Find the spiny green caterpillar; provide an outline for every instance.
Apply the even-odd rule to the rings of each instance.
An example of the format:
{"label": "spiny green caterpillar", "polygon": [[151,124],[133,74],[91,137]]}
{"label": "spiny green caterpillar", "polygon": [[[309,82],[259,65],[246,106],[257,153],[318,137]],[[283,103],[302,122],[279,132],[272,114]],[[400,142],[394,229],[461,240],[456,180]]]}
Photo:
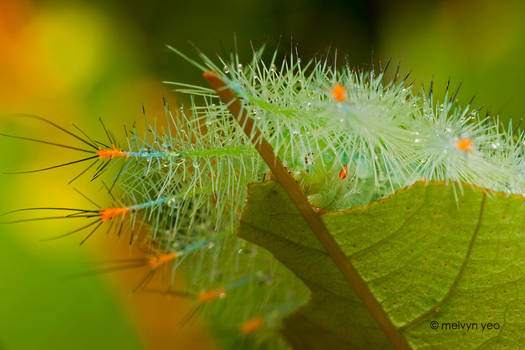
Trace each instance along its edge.
{"label": "spiny green caterpillar", "polygon": [[447,91],[443,103],[435,102],[432,91],[413,94],[406,77],[385,83],[384,71],[354,71],[348,66],[338,69],[329,65],[328,60],[312,60],[304,64],[293,54],[279,62],[275,53],[268,64],[262,58],[263,49],[255,52],[250,64],[242,65],[237,56],[215,62],[201,54],[202,63],[187,59],[203,71],[213,70],[236,95],[260,134],[247,137],[225,105],[219,101],[213,89],[181,83],[169,83],[180,87],[178,91],[192,96],[190,107],[171,110],[166,104],[164,128],[158,128],[159,119],[140,136],[135,128],[126,133],[126,147],[120,147],[114,136],[105,128],[109,144],[94,140],[77,128],[79,134],[52,124],[81,142],[88,149],[34,139],[30,140],[93,154],[78,161],[93,161],[75,180],[96,166],[93,180],[118,163],[106,192],[118,203],[113,207],[86,209],[56,208],[26,208],[33,210],[68,210],[68,218],[92,221],[66,234],[92,228],[83,242],[105,224],[129,232],[130,242],[138,240],[138,232],[146,228],[146,238],[142,237],[155,251],[149,260],[118,263],[118,268],[148,265],[152,269],[136,288],[145,291],[148,281],[158,269],[171,264],[174,272],[182,270],[188,280],[189,291],[167,291],[169,295],[193,297],[197,302],[196,311],[204,310],[225,348],[267,347],[272,349],[286,346],[276,335],[280,320],[305,302],[308,293],[302,284],[267,253],[234,237],[245,202],[247,183],[262,181],[272,175],[252,145],[267,140],[314,207],[324,210],[339,210],[369,204],[417,181],[439,180],[454,184],[469,183],[495,191],[524,194],[523,133],[501,126],[497,118],[483,117],[469,105],[461,109]]}

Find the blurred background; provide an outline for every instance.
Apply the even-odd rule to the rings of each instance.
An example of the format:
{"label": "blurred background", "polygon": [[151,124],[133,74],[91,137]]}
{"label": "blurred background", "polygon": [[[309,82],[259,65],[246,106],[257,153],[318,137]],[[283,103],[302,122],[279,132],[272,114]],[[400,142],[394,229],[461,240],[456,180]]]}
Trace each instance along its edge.
{"label": "blurred background", "polygon": [[[520,120],[525,110],[523,87],[525,83],[525,2],[481,0],[355,1],[312,0],[298,1],[267,0],[241,1],[126,1],[120,0],[60,1],[0,0],[0,130],[5,133],[57,140],[64,140],[64,135],[38,122],[10,117],[11,113],[31,113],[48,118],[62,125],[77,124],[93,135],[103,136],[96,119],[101,116],[117,135],[123,124],[141,120],[143,104],[149,117],[162,116],[162,97],[172,105],[185,103],[185,98],[170,91],[164,80],[203,84],[199,71],[169,51],[164,44],[169,44],[194,57],[193,44],[210,56],[231,53],[236,35],[240,56],[247,60],[251,54],[250,39],[256,47],[262,44],[286,54],[292,41],[304,59],[325,53],[329,47],[349,56],[352,65],[366,68],[391,59],[394,66],[400,63],[402,71],[411,71],[417,89],[434,79],[435,91],[441,96],[449,77],[454,87],[463,82],[458,99],[465,104],[474,94],[478,104],[507,120]],[[214,342],[201,319],[181,328],[180,319],[193,307],[184,301],[153,295],[135,295],[130,292],[144,272],[132,271],[72,279],[66,277],[94,268],[100,260],[142,253],[130,250],[126,242],[100,232],[80,248],[78,235],[45,243],[41,239],[67,231],[72,226],[61,222],[40,222],[0,226],[0,349],[214,349]],[[33,206],[62,206],[85,207],[90,205],[66,184],[83,167],[79,166],[44,173],[0,176],[0,211]],[[0,171],[28,170],[74,159],[75,153],[3,138],[0,142]],[[74,184],[93,198],[108,201],[84,180]]]}

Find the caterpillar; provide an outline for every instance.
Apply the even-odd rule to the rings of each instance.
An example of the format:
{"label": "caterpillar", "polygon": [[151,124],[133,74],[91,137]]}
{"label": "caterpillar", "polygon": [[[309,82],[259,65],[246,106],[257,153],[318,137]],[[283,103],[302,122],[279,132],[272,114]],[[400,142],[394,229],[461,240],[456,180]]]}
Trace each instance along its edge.
{"label": "caterpillar", "polygon": [[[22,213],[38,210],[55,210],[69,212],[61,217],[70,219],[93,218],[91,222],[65,235],[91,229],[83,243],[101,226],[117,224],[119,236],[123,229],[128,232],[130,245],[137,242],[154,248],[156,255],[148,260],[117,262],[101,272],[148,266],[150,270],[136,289],[147,291],[147,282],[154,272],[170,263],[172,274],[182,272],[191,291],[164,291],[169,295],[190,297],[200,302],[198,310],[202,310],[225,348],[286,348],[277,331],[281,320],[307,301],[308,290],[268,253],[235,237],[249,183],[263,181],[273,176],[253,145],[267,141],[313,206],[319,210],[331,211],[366,205],[418,181],[444,181],[457,187],[457,197],[461,196],[461,183],[468,183],[496,191],[525,194],[524,135],[512,122],[504,127],[497,117],[482,114],[470,103],[461,107],[456,100],[458,90],[451,92],[448,83],[444,100],[435,100],[431,84],[429,90],[415,91],[407,76],[401,77],[398,68],[390,81],[385,76],[388,64],[378,71],[355,70],[347,64],[338,69],[328,58],[311,60],[305,63],[294,52],[280,60],[275,52],[269,61],[263,59],[264,48],[254,51],[251,61],[243,64],[237,55],[214,60],[199,52],[200,63],[173,48],[168,48],[202,71],[213,71],[236,95],[248,117],[240,127],[228,108],[210,87],[177,82],[165,82],[174,86],[176,91],[190,96],[191,106],[172,109],[164,102],[165,118],[146,120],[144,133],[140,136],[136,126],[125,131],[125,146],[120,146],[115,136],[101,123],[108,142],[97,141],[75,126],[76,132],[41,118],[36,118],[59,129],[81,145],[77,146],[18,136],[5,136],[91,154],[74,162],[37,170],[48,170],[81,162],[92,161],[74,180],[94,169],[91,181],[107,175],[111,185],[102,182],[116,205],[83,210],[65,207],[23,208]],[[249,121],[258,132],[246,135],[242,129]]]}

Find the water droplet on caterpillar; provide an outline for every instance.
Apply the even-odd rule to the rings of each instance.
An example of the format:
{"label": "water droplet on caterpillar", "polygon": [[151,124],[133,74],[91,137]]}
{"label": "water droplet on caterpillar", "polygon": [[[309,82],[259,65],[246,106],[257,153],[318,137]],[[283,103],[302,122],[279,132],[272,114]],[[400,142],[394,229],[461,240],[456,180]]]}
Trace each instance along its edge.
{"label": "water droplet on caterpillar", "polygon": [[178,202],[176,198],[172,197],[165,203],[169,206],[169,207],[174,208],[178,207]]}
{"label": "water droplet on caterpillar", "polygon": [[310,102],[308,102],[306,108],[307,112],[308,111],[311,109],[312,103]]}
{"label": "water droplet on caterpillar", "polygon": [[237,72],[240,73],[242,72],[243,66],[243,65],[239,63],[237,66]]}
{"label": "water droplet on caterpillar", "polygon": [[231,71],[230,70],[229,67],[225,65],[223,68],[223,72],[227,74]]}
{"label": "water droplet on caterpillar", "polygon": [[275,64],[271,64],[270,68],[270,72],[274,73],[276,72],[276,68]]}
{"label": "water droplet on caterpillar", "polygon": [[253,109],[252,112],[253,115],[256,120],[260,120],[263,118],[257,113],[259,112],[255,109]]}

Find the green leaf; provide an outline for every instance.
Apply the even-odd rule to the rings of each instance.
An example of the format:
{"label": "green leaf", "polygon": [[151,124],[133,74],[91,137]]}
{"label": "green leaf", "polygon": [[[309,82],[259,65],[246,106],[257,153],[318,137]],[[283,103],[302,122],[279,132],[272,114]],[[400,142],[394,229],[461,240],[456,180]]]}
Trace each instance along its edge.
{"label": "green leaf", "polygon": [[[420,182],[387,198],[363,207],[321,214],[324,223],[383,309],[394,326],[413,349],[483,349],[516,348],[525,341],[525,206],[523,196],[488,192],[474,186],[464,184],[460,186],[435,182],[425,183]],[[250,185],[248,202],[242,216],[239,236],[265,248],[302,280],[312,292],[308,303],[285,320],[282,333],[296,349],[387,349],[393,347],[320,244],[280,185],[274,182]]]}

